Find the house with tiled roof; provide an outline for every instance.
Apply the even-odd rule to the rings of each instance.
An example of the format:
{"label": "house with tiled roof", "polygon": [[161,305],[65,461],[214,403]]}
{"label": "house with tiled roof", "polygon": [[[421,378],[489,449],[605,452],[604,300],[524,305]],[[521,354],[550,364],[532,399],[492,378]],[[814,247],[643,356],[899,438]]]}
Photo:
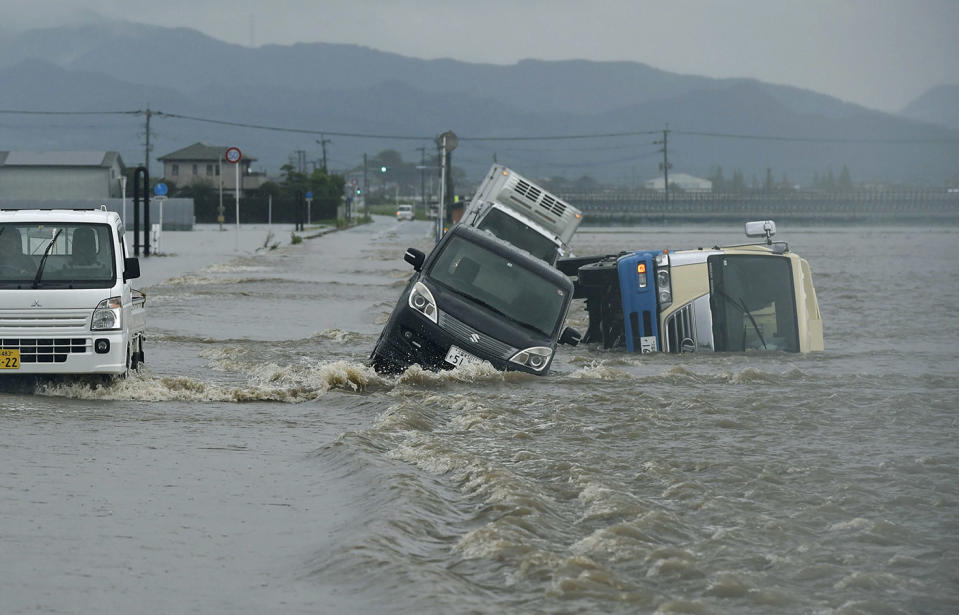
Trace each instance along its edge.
{"label": "house with tiled roof", "polygon": [[[163,163],[163,177],[166,182],[181,187],[203,185],[218,189],[222,186],[223,190],[232,194],[235,190],[236,176],[235,166],[224,158],[228,146],[210,145],[202,142],[199,142],[157,158]],[[267,180],[263,174],[252,173],[251,163],[257,159],[244,152],[238,164],[241,190],[249,190],[257,188]]]}
{"label": "house with tiled roof", "polygon": [[119,198],[122,192],[120,181],[126,167],[117,151],[0,151],[0,199],[88,199]]}

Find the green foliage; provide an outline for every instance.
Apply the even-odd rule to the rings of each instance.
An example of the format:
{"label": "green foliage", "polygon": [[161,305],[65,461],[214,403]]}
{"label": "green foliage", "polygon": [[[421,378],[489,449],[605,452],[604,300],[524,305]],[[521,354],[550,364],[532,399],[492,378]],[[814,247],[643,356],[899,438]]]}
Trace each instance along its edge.
{"label": "green foliage", "polygon": [[291,232],[291,243],[292,245],[296,245],[302,243],[303,239],[303,238],[295,233],[296,232]]}

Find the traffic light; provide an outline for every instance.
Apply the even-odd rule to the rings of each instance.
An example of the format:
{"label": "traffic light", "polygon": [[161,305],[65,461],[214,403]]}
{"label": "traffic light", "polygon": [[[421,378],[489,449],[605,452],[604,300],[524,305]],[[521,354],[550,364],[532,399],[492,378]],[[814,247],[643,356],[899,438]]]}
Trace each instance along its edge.
{"label": "traffic light", "polygon": [[385,166],[381,166],[381,173],[386,173],[388,169],[388,167],[384,165]]}
{"label": "traffic light", "polygon": [[361,196],[361,190],[358,186],[355,190],[355,194],[359,196],[360,194]]}

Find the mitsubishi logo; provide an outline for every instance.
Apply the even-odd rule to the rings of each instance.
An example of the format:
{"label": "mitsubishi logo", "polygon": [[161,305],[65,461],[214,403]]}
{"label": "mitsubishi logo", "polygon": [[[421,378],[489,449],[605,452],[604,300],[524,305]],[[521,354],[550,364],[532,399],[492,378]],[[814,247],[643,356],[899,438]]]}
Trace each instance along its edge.
{"label": "mitsubishi logo", "polygon": [[476,333],[472,333],[470,336],[470,340],[475,344],[479,343],[480,339],[480,336]]}
{"label": "mitsubishi logo", "polygon": [[30,306],[33,308],[40,308],[41,306],[41,305],[38,299],[36,300],[34,300],[33,304]]}

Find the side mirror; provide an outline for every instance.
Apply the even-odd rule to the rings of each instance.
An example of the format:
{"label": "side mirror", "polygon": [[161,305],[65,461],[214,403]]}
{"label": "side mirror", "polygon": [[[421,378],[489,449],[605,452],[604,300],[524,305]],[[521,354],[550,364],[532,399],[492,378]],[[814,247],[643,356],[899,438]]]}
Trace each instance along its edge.
{"label": "side mirror", "polygon": [[140,272],[139,261],[137,257],[128,257],[124,259],[124,271],[123,278],[125,282],[130,279],[139,278],[141,274]]}
{"label": "side mirror", "polygon": [[566,327],[563,331],[558,343],[574,346],[578,345],[582,338],[582,333],[571,327]]}
{"label": "side mirror", "polygon": [[409,248],[404,255],[404,260],[413,266],[415,271],[420,271],[425,260],[425,254],[421,251],[414,248]]}

